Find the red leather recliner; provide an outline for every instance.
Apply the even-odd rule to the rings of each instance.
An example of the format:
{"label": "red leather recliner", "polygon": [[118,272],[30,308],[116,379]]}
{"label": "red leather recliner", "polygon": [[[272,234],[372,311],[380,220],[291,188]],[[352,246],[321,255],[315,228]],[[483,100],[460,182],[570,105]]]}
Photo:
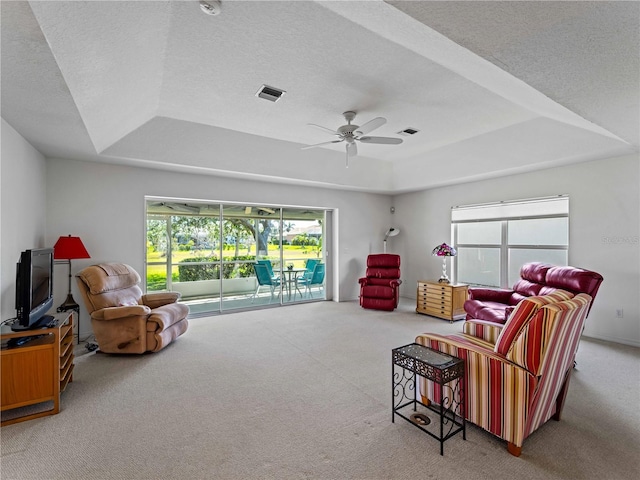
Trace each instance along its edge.
{"label": "red leather recliner", "polygon": [[400,256],[393,254],[373,254],[368,256],[367,261],[367,265],[366,276],[359,279],[360,287],[360,304],[363,308],[381,310],[392,311],[397,307],[399,299],[399,287],[401,283],[400,276]]}
{"label": "red leather recliner", "polygon": [[[516,282],[512,289],[500,289],[473,287],[469,289],[469,298],[464,304],[467,320],[476,319],[502,324],[506,322],[516,305],[525,298],[533,296],[547,295],[558,289],[568,291],[574,294],[585,293],[594,299],[603,280],[602,276],[596,272],[569,266],[556,266],[537,262],[533,262],[522,265],[520,273],[521,279]],[[592,308],[590,303],[588,312]]]}

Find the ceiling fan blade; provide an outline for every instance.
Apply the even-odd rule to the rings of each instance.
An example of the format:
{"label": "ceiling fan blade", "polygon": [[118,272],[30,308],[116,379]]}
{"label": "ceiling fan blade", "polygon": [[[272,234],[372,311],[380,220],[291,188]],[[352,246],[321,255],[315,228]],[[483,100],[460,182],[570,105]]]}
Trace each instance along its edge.
{"label": "ceiling fan blade", "polygon": [[357,147],[355,143],[348,143],[346,146],[347,157],[348,156],[356,156],[357,154]]}
{"label": "ceiling fan blade", "polygon": [[336,131],[323,126],[311,123],[308,123],[307,125],[316,127],[322,130],[330,133],[336,135],[338,135],[338,132]]}
{"label": "ceiling fan blade", "polygon": [[356,132],[359,135],[363,135],[372,131],[378,128],[386,123],[388,121],[382,117],[377,117],[359,127]]}
{"label": "ceiling fan blade", "polygon": [[340,143],[344,140],[332,140],[334,141],[323,142],[318,144],[310,145],[305,146],[301,148],[302,150],[307,149],[313,148],[325,145],[333,144],[337,143]]}
{"label": "ceiling fan blade", "polygon": [[363,143],[380,144],[390,144],[388,145],[396,144],[400,144],[404,141],[402,139],[389,137],[378,137],[366,136],[364,137],[360,137],[357,139]]}

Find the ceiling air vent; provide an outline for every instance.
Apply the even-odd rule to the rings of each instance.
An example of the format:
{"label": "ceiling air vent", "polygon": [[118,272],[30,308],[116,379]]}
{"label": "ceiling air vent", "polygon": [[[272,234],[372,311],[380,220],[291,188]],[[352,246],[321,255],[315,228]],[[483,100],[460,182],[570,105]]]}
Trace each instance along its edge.
{"label": "ceiling air vent", "polygon": [[410,136],[415,134],[419,132],[419,130],[412,128],[407,128],[403,130],[396,133],[404,136]]}
{"label": "ceiling air vent", "polygon": [[274,102],[278,101],[286,92],[280,89],[266,85],[262,85],[256,94],[257,97],[265,99]]}

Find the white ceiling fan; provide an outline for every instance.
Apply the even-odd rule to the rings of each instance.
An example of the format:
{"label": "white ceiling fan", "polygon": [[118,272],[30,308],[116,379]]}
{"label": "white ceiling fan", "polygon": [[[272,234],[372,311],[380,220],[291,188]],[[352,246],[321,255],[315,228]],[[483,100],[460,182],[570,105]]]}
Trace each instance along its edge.
{"label": "white ceiling fan", "polygon": [[382,137],[366,136],[366,134],[383,125],[386,123],[386,119],[382,117],[377,117],[360,126],[351,123],[355,118],[357,112],[351,111],[345,111],[343,115],[348,124],[341,126],[335,131],[325,127],[315,124],[307,124],[314,126],[330,133],[338,137],[338,139],[317,144],[305,146],[301,149],[308,149],[330,144],[346,142],[346,167],[348,168],[349,157],[357,156],[357,148],[356,141],[364,143],[395,145],[402,143],[402,139],[389,137]]}

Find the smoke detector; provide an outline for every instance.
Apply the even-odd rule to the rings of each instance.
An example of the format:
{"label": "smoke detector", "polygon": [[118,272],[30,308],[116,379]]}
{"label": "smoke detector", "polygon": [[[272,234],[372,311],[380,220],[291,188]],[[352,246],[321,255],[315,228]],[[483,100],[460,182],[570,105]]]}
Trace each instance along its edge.
{"label": "smoke detector", "polygon": [[221,10],[221,5],[220,1],[216,0],[200,0],[200,8],[205,14],[214,16],[220,14]]}

